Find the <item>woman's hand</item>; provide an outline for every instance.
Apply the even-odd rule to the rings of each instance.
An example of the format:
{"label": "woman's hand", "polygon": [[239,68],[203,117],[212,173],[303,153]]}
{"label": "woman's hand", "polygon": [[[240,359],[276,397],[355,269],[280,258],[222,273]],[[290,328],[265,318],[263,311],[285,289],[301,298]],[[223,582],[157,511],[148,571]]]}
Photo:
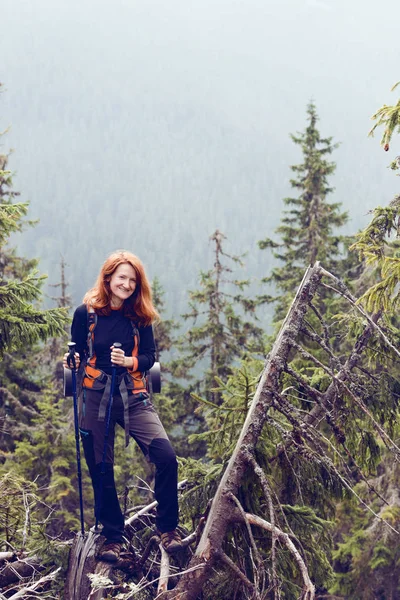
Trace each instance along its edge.
{"label": "woman's hand", "polygon": [[[66,368],[71,369],[71,368],[68,364],[67,360],[70,355],[69,353],[65,353],[63,357],[63,366]],[[80,355],[77,353],[75,353],[74,358],[75,356],[75,361],[76,369],[78,369],[80,364]]]}
{"label": "woman's hand", "polygon": [[125,355],[124,351],[120,348],[116,348],[113,346],[111,346],[111,361],[113,364],[121,367],[130,368],[132,367],[132,358],[130,357],[125,356]]}

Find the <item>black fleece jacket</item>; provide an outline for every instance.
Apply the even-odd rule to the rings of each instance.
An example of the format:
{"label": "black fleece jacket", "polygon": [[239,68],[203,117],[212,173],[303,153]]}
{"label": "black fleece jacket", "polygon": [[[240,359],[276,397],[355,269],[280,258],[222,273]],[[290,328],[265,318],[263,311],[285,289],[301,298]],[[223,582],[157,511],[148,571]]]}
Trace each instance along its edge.
{"label": "black fleece jacket", "polygon": [[[131,356],[134,348],[134,340],[132,322],[129,318],[125,317],[120,310],[112,310],[109,316],[97,315],[97,321],[94,331],[94,352],[96,359],[95,366],[110,375],[112,367],[110,358],[111,348],[114,342],[120,342],[126,356]],[[137,326],[139,334],[139,347],[137,357],[137,365],[134,358],[134,370],[142,373],[149,370],[155,362],[155,344],[152,325],[143,327]],[[88,329],[86,304],[82,304],[75,310],[71,328],[71,340],[76,343],[76,350],[80,355],[82,361],[88,352],[87,343]],[[120,367],[117,372],[123,372],[126,368]]]}

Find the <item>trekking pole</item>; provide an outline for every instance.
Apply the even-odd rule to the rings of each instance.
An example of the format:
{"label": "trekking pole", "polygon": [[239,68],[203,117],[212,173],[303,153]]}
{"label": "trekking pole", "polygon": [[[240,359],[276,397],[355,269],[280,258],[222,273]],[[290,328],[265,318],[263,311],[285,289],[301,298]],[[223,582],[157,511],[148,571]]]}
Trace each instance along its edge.
{"label": "trekking pole", "polygon": [[[107,408],[105,430],[103,450],[100,477],[101,475],[99,500],[98,509],[96,512],[96,520],[95,529],[97,530],[98,526],[99,516],[102,506],[103,485],[103,481],[105,473],[105,466],[108,442],[109,433],[113,400],[117,370],[117,365],[112,362],[112,370],[110,392]],[[121,348],[122,344],[118,342],[114,342],[113,345],[114,348]]]}
{"label": "trekking pole", "polygon": [[74,427],[75,431],[76,453],[78,484],[80,509],[81,534],[84,535],[84,520],[83,503],[82,480],[80,448],[79,434],[78,411],[77,391],[76,374],[76,369],[75,352],[76,344],[73,342],[68,343],[69,353],[67,359],[67,363],[71,370],[74,414]]}

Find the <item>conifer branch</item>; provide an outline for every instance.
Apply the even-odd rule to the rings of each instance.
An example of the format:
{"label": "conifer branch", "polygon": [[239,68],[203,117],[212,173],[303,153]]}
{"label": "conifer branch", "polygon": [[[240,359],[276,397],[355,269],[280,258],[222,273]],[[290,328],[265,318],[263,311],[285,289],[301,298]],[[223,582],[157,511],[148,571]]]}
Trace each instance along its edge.
{"label": "conifer branch", "polygon": [[340,474],[340,473],[332,462],[326,457],[322,457],[321,461],[322,460],[329,469],[333,471],[338,478],[342,483],[345,488],[356,498],[359,503],[365,507],[367,511],[386,525],[395,533],[400,536],[400,532],[395,529],[390,523],[375,512],[372,507],[367,504],[355,490],[352,485],[348,482],[344,476]]}
{"label": "conifer branch", "polygon": [[[337,375],[337,379],[339,378],[344,380],[348,378],[352,370],[359,362],[361,355],[367,344],[373,332],[373,329],[369,323],[358,337],[348,358]],[[305,417],[304,421],[308,424],[315,424],[317,420],[321,422],[325,414],[329,412],[333,406],[334,399],[337,397],[338,391],[338,386],[337,381],[332,381],[325,393],[321,397],[321,402],[316,405]],[[378,318],[378,315],[374,315],[373,319]]]}
{"label": "conifer branch", "polygon": [[313,363],[318,367],[325,371],[334,382],[335,380],[334,370],[330,367],[329,368],[323,363],[317,359],[314,355],[309,352],[297,342],[293,341],[292,345],[297,350],[300,355],[307,360],[311,361]]}
{"label": "conifer branch", "polygon": [[328,289],[330,289],[341,295],[350,302],[353,307],[360,312],[362,316],[366,319],[369,324],[379,335],[383,340],[389,349],[390,348],[400,359],[400,352],[390,341],[383,331],[375,321],[379,319],[381,315],[381,311],[371,317],[363,308],[359,303],[359,300],[355,299],[344,283],[332,274],[323,269],[323,275],[329,277],[335,281],[337,288],[330,286],[322,281],[322,285]]}
{"label": "conifer branch", "polygon": [[254,584],[249,580],[243,572],[226,554],[226,553],[221,550],[217,555],[218,559],[230,568],[233,572],[251,592],[254,597],[256,592]]}
{"label": "conifer branch", "polygon": [[[378,127],[383,126],[384,130],[382,135],[381,144],[386,151],[389,150],[389,146],[392,136],[396,129],[399,129],[400,123],[400,99],[394,106],[388,106],[385,104],[379,109],[374,114],[371,119],[376,121],[369,133],[370,137],[374,135],[375,131]],[[398,82],[392,86],[391,91],[395,90],[399,84]]]}
{"label": "conifer branch", "polygon": [[285,371],[298,382],[301,386],[309,395],[312,399],[313,398],[319,405],[324,397],[324,394],[318,390],[312,387],[305,378],[301,375],[288,364],[285,364]]}
{"label": "conifer branch", "polygon": [[[327,342],[326,338],[324,339],[315,332],[311,331],[311,328],[302,328],[301,332],[308,337],[317,344],[324,350],[335,367],[336,368],[340,368],[341,364],[337,356],[333,352],[330,346]],[[333,367],[331,366],[331,367],[333,371]]]}
{"label": "conifer branch", "polygon": [[[370,482],[366,476],[363,473],[361,468],[358,464],[353,455],[348,449],[345,444],[344,440],[338,440],[341,446],[350,460],[351,464],[355,466],[358,474],[367,486],[369,490],[381,500],[385,505],[389,505],[389,503]],[[323,438],[326,444],[330,447],[332,451],[340,460],[347,471],[349,476],[351,476],[349,466],[345,463],[344,458],[341,454],[338,449],[319,429],[315,428],[311,425],[315,432],[315,434]]]}
{"label": "conifer branch", "polygon": [[293,556],[299,568],[304,583],[303,592],[302,590],[301,600],[314,600],[315,596],[315,587],[310,578],[306,564],[288,534],[284,532],[276,527],[272,527],[271,523],[253,514],[245,513],[246,521],[252,525],[257,526],[270,532],[274,531],[277,538],[288,550]]}
{"label": "conifer branch", "polygon": [[318,451],[319,455],[323,455],[325,450],[318,441],[315,435],[313,435],[314,429],[307,426],[302,422],[296,419],[293,414],[296,409],[279,394],[276,392],[275,397],[278,401],[273,403],[274,408],[283,414],[292,426],[292,431],[288,432],[286,438],[289,434],[292,442],[299,452],[302,452],[306,447],[304,440],[307,440]]}
{"label": "conifer branch", "polygon": [[333,382],[335,382],[345,390],[354,401],[369,418],[379,433],[382,440],[388,448],[395,450],[400,457],[400,449],[376,420],[360,398],[357,397],[345,383],[342,379],[336,376],[322,363],[298,344],[293,341],[293,346],[304,356],[321,368],[331,377]]}

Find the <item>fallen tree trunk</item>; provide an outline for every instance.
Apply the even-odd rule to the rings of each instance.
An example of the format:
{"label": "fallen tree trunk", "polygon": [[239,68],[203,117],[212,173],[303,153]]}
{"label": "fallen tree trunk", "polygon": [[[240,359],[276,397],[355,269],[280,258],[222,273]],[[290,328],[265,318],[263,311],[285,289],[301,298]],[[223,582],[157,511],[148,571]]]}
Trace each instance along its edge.
{"label": "fallen tree trunk", "polygon": [[[273,403],[276,391],[279,387],[279,378],[285,367],[292,345],[291,341],[295,339],[302,325],[304,317],[322,277],[322,270],[318,262],[314,267],[308,269],[298,290],[268,358],[260,381],[235,448],[213,500],[204,530],[194,556],[189,565],[190,572],[183,575],[174,590],[166,593],[165,597],[169,600],[196,600],[201,590],[222,552],[222,545],[229,524],[237,518],[237,510],[231,498],[236,495],[248,462],[247,454],[253,452],[265,422],[268,410]],[[304,584],[302,598],[309,600],[314,599],[314,587],[308,579]]]}
{"label": "fallen tree trunk", "polygon": [[8,553],[4,552],[3,555],[12,554],[8,558],[14,558],[14,560],[8,560],[0,569],[0,590],[3,590],[9,586],[24,579],[32,578],[37,573],[44,570],[44,568],[40,561],[39,557],[36,556],[32,557],[21,557],[17,558],[14,553]]}

